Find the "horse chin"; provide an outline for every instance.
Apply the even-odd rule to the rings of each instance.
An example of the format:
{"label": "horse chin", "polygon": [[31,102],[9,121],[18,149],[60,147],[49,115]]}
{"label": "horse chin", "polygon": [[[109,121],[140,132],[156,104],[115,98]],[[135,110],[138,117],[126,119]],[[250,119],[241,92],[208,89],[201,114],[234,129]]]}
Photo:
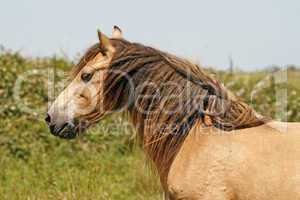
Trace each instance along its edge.
{"label": "horse chin", "polygon": [[76,138],[76,137],[78,134],[78,132],[75,125],[71,124],[66,125],[58,134],[55,135],[63,139],[72,139]]}
{"label": "horse chin", "polygon": [[61,138],[66,139],[73,139],[85,132],[85,131],[89,126],[89,125],[86,121],[82,121],[78,122],[79,121],[75,120],[75,123],[68,124],[60,133],[58,136]]}
{"label": "horse chin", "polygon": [[79,135],[79,133],[75,131],[77,130],[74,130],[66,128],[66,129],[63,130],[58,136],[63,139],[69,139],[67,140],[74,139]]}

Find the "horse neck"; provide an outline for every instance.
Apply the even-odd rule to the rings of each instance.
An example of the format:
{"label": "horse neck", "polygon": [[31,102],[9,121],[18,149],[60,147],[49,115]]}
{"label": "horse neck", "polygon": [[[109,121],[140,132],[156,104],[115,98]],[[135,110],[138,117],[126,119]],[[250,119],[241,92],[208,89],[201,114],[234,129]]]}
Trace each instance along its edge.
{"label": "horse neck", "polygon": [[[163,187],[167,187],[167,179],[169,171],[173,161],[177,154],[180,149],[179,148],[173,149],[169,149],[168,146],[172,145],[173,139],[172,141],[172,137],[176,137],[176,135],[170,135],[162,139],[155,140],[152,134],[152,130],[154,133],[155,131],[147,126],[146,118],[142,117],[144,115],[139,115],[136,113],[131,113],[131,119],[136,129],[138,136],[142,143],[144,152],[145,152],[147,158],[152,166],[154,166],[160,178],[161,183]],[[157,148],[157,151],[153,151],[154,148]]]}

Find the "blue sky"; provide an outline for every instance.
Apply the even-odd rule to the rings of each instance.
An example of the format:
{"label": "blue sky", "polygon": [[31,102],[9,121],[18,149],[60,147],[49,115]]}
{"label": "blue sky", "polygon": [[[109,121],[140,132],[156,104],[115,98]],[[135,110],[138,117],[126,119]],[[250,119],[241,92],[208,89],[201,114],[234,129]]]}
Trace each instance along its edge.
{"label": "blue sky", "polygon": [[236,65],[243,69],[256,69],[264,66],[294,64],[300,65],[300,0],[228,0],[224,1],[210,0],[179,1],[173,0],[156,0],[146,1],[138,0],[118,1],[112,0],[108,1],[92,0],[81,1],[61,0],[42,1],[38,0],[0,0],[0,43],[9,49],[20,50],[24,54],[30,56],[50,56],[56,54],[61,55],[63,53],[72,59],[82,52],[89,46],[97,41],[96,32],[97,27],[110,36],[113,24],[119,25],[122,29],[126,39],[143,43],[182,56],[209,66],[214,66],[218,68],[227,68],[229,61],[228,56],[232,56]]}

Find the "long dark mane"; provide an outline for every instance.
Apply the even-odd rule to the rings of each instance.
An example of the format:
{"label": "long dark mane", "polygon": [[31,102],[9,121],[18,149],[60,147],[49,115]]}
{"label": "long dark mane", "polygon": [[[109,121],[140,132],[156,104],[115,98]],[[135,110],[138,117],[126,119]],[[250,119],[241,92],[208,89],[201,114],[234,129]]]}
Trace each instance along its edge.
{"label": "long dark mane", "polygon": [[[175,156],[193,125],[198,121],[202,121],[205,115],[210,117],[213,126],[224,131],[254,127],[264,124],[267,120],[260,116],[250,107],[230,94],[222,84],[200,69],[198,65],[193,64],[188,61],[149,47],[119,39],[111,39],[112,44],[116,48],[116,52],[110,66],[104,81],[104,108],[111,111],[121,109],[128,111],[133,122],[137,129],[139,135],[144,143],[144,147],[149,156],[154,162],[160,171],[167,171]],[[92,58],[101,51],[98,45],[94,45],[83,58],[77,67],[77,71],[85,65],[84,63]]]}

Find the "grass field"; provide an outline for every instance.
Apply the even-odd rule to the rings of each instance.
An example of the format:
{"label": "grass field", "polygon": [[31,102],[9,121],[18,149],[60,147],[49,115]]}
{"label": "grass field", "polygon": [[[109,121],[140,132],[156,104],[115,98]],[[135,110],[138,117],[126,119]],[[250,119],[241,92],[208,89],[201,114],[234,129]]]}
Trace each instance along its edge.
{"label": "grass field", "polygon": [[[25,58],[17,53],[2,51],[0,55],[0,184],[0,199],[41,199],[45,200],[52,199],[99,199],[103,200],[116,199],[138,199],[161,199],[162,196],[156,175],[148,170],[143,154],[134,141],[133,130],[121,127],[127,121],[117,114],[106,118],[86,134],[73,141],[65,141],[51,136],[43,120],[49,98],[46,81],[50,71],[56,70],[55,81],[60,84],[64,76],[60,71],[68,71],[73,62],[60,58],[41,58],[37,59]],[[224,71],[214,72],[215,76],[222,80],[234,93],[249,103],[259,112],[279,120],[300,121],[300,114],[296,111],[300,110],[300,71],[291,67],[287,70],[279,71],[272,69],[250,73],[238,72],[231,74]],[[58,85],[56,89],[58,92],[62,86]]]}

